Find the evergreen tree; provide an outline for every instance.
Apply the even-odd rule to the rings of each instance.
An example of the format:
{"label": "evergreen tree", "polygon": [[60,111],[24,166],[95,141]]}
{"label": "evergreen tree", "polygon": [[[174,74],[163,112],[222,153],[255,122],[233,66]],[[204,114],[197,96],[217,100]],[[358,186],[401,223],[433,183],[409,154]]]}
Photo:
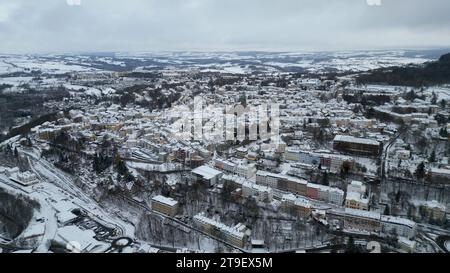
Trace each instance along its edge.
{"label": "evergreen tree", "polygon": [[13,153],[11,145],[8,143],[6,147],[6,154],[8,155],[12,155]]}
{"label": "evergreen tree", "polygon": [[100,173],[99,168],[99,159],[97,154],[95,154],[93,161],[93,169],[96,173]]}
{"label": "evergreen tree", "polygon": [[357,253],[358,251],[354,241],[354,238],[353,237],[349,237],[348,241],[346,246],[345,253]]}
{"label": "evergreen tree", "polygon": [[259,214],[259,208],[256,200],[252,197],[248,198],[247,197],[243,204],[243,209],[246,214],[250,217],[252,218],[253,222],[255,221]]}
{"label": "evergreen tree", "polygon": [[384,210],[384,215],[390,215],[390,209],[388,205],[387,204]]}
{"label": "evergreen tree", "polygon": [[413,211],[414,207],[411,205],[409,205],[407,215],[408,219],[412,219],[412,218],[414,215]]}
{"label": "evergreen tree", "polygon": [[241,95],[239,99],[239,101],[245,108],[247,105],[247,98],[245,93],[241,94]]}
{"label": "evergreen tree", "polygon": [[395,199],[395,200],[397,204],[400,200],[401,196],[401,192],[399,190],[396,194]]}
{"label": "evergreen tree", "polygon": [[329,181],[328,174],[329,173],[325,172],[322,177],[322,184],[328,186],[329,186]]}
{"label": "evergreen tree", "polygon": [[351,167],[349,162],[347,161],[345,161],[341,167],[340,174],[342,179],[343,178],[347,177],[350,171]]}
{"label": "evergreen tree", "polygon": [[438,104],[437,103],[437,99],[438,99],[436,94],[435,93],[434,91],[432,94],[431,104],[432,103],[434,105]]}
{"label": "evergreen tree", "polygon": [[429,162],[432,163],[436,162],[436,154],[435,150],[433,150],[429,158]]}
{"label": "evergreen tree", "polygon": [[231,182],[227,181],[223,184],[223,188],[221,193],[222,199],[224,202],[228,202],[232,201],[232,193],[236,188],[234,184]]}
{"label": "evergreen tree", "polygon": [[441,128],[441,129],[439,133],[441,137],[447,138],[448,136],[448,132],[446,128],[445,127]]}
{"label": "evergreen tree", "polygon": [[424,178],[425,176],[425,166],[424,162],[423,162],[419,164],[415,172],[415,174],[416,178],[420,180]]}

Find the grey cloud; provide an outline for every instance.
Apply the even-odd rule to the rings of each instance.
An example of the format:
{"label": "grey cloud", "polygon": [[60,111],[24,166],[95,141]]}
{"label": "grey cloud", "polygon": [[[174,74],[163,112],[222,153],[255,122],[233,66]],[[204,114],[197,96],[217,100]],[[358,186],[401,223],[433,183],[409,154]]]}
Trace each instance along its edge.
{"label": "grey cloud", "polygon": [[291,50],[295,51],[308,50],[330,50],[399,47],[415,47],[444,46],[450,45],[450,17],[446,14],[450,7],[450,0],[382,0],[382,6],[368,6],[365,0],[181,0],[81,0],[82,6],[68,6],[65,0],[0,0],[0,52],[85,51],[141,51],[164,50]]}

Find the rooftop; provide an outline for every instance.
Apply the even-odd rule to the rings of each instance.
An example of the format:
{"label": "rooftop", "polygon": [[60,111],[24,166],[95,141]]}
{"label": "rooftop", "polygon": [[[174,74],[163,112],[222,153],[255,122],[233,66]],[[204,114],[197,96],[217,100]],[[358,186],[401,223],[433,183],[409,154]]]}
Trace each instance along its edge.
{"label": "rooftop", "polygon": [[171,198],[162,196],[163,195],[159,195],[154,197],[153,196],[152,201],[154,201],[159,202],[170,206],[174,206],[178,204],[179,203],[175,200]]}
{"label": "rooftop", "polygon": [[213,178],[217,176],[218,175],[222,174],[222,172],[206,165],[204,165],[192,170],[192,173],[196,174],[203,177],[203,178],[208,180]]}
{"label": "rooftop", "polygon": [[380,220],[381,215],[379,213],[371,211],[359,210],[357,209],[345,208],[345,214],[351,216],[355,216],[359,217],[368,218],[376,220]]}
{"label": "rooftop", "polygon": [[336,138],[335,136],[334,141],[345,142],[356,143],[360,144],[373,145],[380,145],[380,143],[378,141],[364,138],[358,138],[350,136],[342,135],[336,135]]}
{"label": "rooftop", "polygon": [[384,215],[381,216],[381,221],[387,222],[395,224],[404,225],[412,228],[413,227],[417,224],[415,222],[408,219],[399,217]]}
{"label": "rooftop", "polygon": [[202,213],[195,215],[194,218],[195,219],[201,222],[214,226],[219,229],[223,232],[225,232],[236,237],[242,238],[246,235],[244,233],[239,231],[236,227],[231,227],[207,217]]}

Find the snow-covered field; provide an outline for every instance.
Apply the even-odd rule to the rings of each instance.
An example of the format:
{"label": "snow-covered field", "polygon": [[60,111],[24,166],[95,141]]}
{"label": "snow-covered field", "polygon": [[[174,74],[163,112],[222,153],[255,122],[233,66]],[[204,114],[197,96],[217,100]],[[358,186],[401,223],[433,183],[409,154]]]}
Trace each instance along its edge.
{"label": "snow-covered field", "polygon": [[78,64],[75,64],[63,59],[50,58],[47,56],[15,55],[0,55],[0,75],[3,74],[18,72],[28,72],[40,70],[43,73],[52,73],[61,74],[69,72],[81,72],[96,71],[96,68],[90,68],[86,66],[82,66]]}
{"label": "snow-covered field", "polygon": [[366,51],[344,52],[303,52],[297,53],[285,52],[169,52],[117,54],[111,53],[110,57],[87,55],[0,55],[0,75],[18,72],[29,73],[35,71],[58,74],[82,72],[107,71],[122,69],[141,71],[146,68],[173,68],[190,69],[195,68],[204,72],[212,72],[236,74],[250,73],[254,71],[279,72],[304,70],[312,72],[339,71],[352,71],[357,72],[386,67],[413,64],[420,64],[437,59],[438,56],[428,57],[431,55],[418,51],[390,50],[392,51]]}

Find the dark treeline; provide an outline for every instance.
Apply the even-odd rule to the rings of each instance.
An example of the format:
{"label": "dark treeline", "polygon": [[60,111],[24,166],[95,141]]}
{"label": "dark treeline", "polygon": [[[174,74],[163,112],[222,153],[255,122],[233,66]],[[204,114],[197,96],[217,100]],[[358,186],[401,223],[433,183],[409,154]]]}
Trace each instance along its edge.
{"label": "dark treeline", "polygon": [[360,75],[357,79],[358,84],[368,84],[372,83],[407,86],[414,86],[416,87],[433,85],[450,83],[450,53],[440,57],[438,61],[434,62],[430,62],[422,66],[416,66],[412,65],[405,67],[396,67],[385,69],[381,69],[375,70],[367,74]]}
{"label": "dark treeline", "polygon": [[343,96],[344,100],[348,103],[359,103],[365,106],[371,105],[372,106],[382,105],[391,101],[391,99],[389,95],[379,95],[365,94],[361,92],[354,94],[344,94]]}
{"label": "dark treeline", "polygon": [[16,238],[28,225],[33,216],[33,209],[39,209],[40,207],[39,203],[26,197],[20,195],[16,196],[7,192],[0,188],[0,218],[4,220],[5,224],[4,228],[7,235],[12,239]]}
{"label": "dark treeline", "polygon": [[123,77],[127,77],[145,79],[157,79],[162,77],[163,75],[162,73],[152,72],[131,72],[124,74]]}
{"label": "dark treeline", "polygon": [[25,124],[19,127],[13,128],[12,128],[7,135],[0,135],[0,142],[18,135],[27,135],[30,131],[33,128],[46,122],[50,122],[58,120],[57,119],[57,113],[49,113],[51,114],[46,114],[35,119],[30,122]]}
{"label": "dark treeline", "polygon": [[[162,109],[166,107],[170,107],[172,103],[178,100],[181,96],[181,92],[172,92],[168,94],[164,93],[162,88],[155,88],[152,84],[148,85],[144,84],[139,84],[128,87],[118,92],[119,96],[114,97],[112,100],[113,103],[120,104],[123,108],[127,105],[132,103],[149,109]],[[136,94],[148,96],[149,100],[137,100]]]}
{"label": "dark treeline", "polygon": [[[20,92],[2,93],[0,91],[0,130],[7,130],[14,126],[18,125],[17,119],[22,118],[28,121],[28,119],[36,119],[41,116],[48,114],[54,111],[54,109],[50,109],[45,106],[45,102],[52,101],[61,101],[70,96],[70,93],[62,86],[47,88],[36,90],[30,87],[26,84],[20,86]],[[17,135],[17,129],[12,134]],[[5,86],[5,88],[13,88],[9,87]],[[0,135],[1,140],[3,136]],[[22,128],[18,130],[24,129]]]}

